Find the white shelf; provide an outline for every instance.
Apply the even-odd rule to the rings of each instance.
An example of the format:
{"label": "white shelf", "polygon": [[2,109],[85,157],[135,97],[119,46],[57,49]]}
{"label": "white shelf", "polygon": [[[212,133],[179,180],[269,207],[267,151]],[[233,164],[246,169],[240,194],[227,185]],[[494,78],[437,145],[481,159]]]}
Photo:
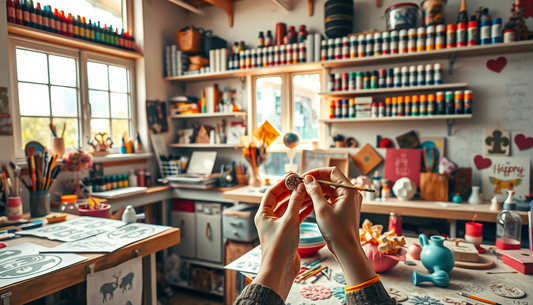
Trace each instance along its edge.
{"label": "white shelf", "polygon": [[177,283],[170,283],[171,285],[187,289],[200,292],[218,296],[223,296],[223,293],[213,290],[205,290],[193,287],[184,282],[181,282]]}
{"label": "white shelf", "polygon": [[466,83],[452,83],[450,84],[434,85],[393,88],[371,89],[366,89],[354,91],[339,91],[323,92],[319,93],[320,96],[329,97],[344,97],[363,96],[380,94],[395,93],[409,92],[420,91],[434,91],[451,89],[458,88],[465,88],[469,85]]}
{"label": "white shelf", "polygon": [[245,112],[234,112],[232,113],[205,113],[187,114],[169,115],[169,118],[173,118],[171,119],[178,118],[210,118],[231,117],[239,117],[243,118],[246,117],[247,113]]}
{"label": "white shelf", "polygon": [[185,144],[173,143],[168,145],[169,147],[182,148],[237,148],[240,146],[237,144],[211,144],[207,143],[205,144],[201,143]]}
{"label": "white shelf", "polygon": [[472,114],[460,114],[458,115],[445,115],[423,116],[415,116],[393,117],[369,118],[345,118],[325,119],[321,119],[320,122],[327,123],[354,123],[361,122],[394,121],[400,121],[423,120],[432,120],[455,119],[463,119],[472,118]]}

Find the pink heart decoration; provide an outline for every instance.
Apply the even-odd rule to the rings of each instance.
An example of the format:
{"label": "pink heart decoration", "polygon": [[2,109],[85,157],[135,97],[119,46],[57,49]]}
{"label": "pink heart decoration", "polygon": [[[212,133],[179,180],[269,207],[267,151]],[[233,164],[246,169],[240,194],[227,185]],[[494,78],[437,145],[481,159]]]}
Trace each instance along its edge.
{"label": "pink heart decoration", "polygon": [[517,134],[514,139],[515,143],[520,151],[528,149],[533,147],[533,137],[525,137],[525,135],[521,134]]}
{"label": "pink heart decoration", "polygon": [[507,63],[507,59],[504,57],[499,57],[495,60],[491,59],[492,60],[487,61],[486,66],[488,69],[494,72],[499,73],[503,70]]}
{"label": "pink heart decoration", "polygon": [[490,167],[492,163],[490,158],[483,158],[483,156],[481,155],[476,155],[474,158],[474,164],[475,164],[477,169],[479,170],[484,169]]}

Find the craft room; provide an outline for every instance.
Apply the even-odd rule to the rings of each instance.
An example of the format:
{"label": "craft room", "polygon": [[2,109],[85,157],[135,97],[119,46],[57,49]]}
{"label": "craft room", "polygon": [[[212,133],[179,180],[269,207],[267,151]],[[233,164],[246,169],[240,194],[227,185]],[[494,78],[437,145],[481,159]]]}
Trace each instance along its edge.
{"label": "craft room", "polygon": [[401,304],[417,305],[482,304],[533,305],[533,102],[533,0],[6,0],[0,7],[0,304],[240,305]]}

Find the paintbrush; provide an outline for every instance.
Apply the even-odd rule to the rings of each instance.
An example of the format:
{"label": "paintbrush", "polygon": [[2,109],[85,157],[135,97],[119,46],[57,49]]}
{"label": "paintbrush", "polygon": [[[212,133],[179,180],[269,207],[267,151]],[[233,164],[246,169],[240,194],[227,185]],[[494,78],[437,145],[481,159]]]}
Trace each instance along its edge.
{"label": "paintbrush", "polygon": [[[370,188],[361,187],[357,186],[342,184],[331,182],[329,181],[317,180],[318,183],[323,185],[327,185],[336,187],[340,187],[354,189],[361,191],[371,192],[375,192],[375,190]],[[297,178],[303,181],[304,177],[302,177],[298,176]]]}

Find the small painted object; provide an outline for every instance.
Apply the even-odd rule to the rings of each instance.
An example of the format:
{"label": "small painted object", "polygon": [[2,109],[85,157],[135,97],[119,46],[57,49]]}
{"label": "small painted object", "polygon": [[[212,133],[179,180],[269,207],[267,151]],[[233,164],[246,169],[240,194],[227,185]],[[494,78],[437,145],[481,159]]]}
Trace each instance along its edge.
{"label": "small painted object", "polygon": [[337,287],[333,287],[332,292],[333,296],[337,298],[343,303],[347,302],[346,301],[346,299],[345,288],[340,286],[335,286]]}
{"label": "small painted object", "polygon": [[417,188],[416,184],[407,177],[404,177],[397,180],[392,188],[393,191],[396,195],[398,199],[399,200],[403,201],[412,199],[416,193],[417,192]]}
{"label": "small painted object", "polygon": [[299,143],[299,139],[300,141],[298,134],[297,134],[293,132],[288,132],[284,134],[283,140],[284,144],[286,147],[291,149],[296,147]]}
{"label": "small painted object", "polygon": [[300,294],[305,298],[312,300],[319,300],[328,299],[331,297],[332,293],[331,289],[327,287],[320,285],[309,285],[311,286],[306,286],[301,288],[300,290]]}
{"label": "small painted object", "polygon": [[507,284],[499,283],[495,284],[493,284],[489,285],[489,290],[496,295],[501,296],[507,298],[521,298],[525,296],[525,292],[518,288],[511,286]]}
{"label": "small painted object", "polygon": [[122,215],[122,221],[126,223],[133,223],[137,221],[137,219],[143,219],[145,218],[145,214],[144,213],[136,214],[135,209],[130,205],[128,205],[124,211]]}
{"label": "small painted object", "polygon": [[390,297],[396,299],[397,302],[401,302],[407,300],[408,298],[406,294],[399,290],[394,288],[387,288],[387,291]]}
{"label": "small painted object", "polygon": [[453,196],[452,201],[457,204],[461,204],[462,202],[462,196],[461,198],[460,193],[457,193]]}
{"label": "small painted object", "polygon": [[478,186],[472,186],[472,192],[468,200],[468,203],[471,204],[481,204],[482,200],[482,194],[480,194],[480,187]]}
{"label": "small painted object", "polygon": [[416,28],[419,16],[419,5],[412,3],[400,3],[388,7],[385,11],[386,23],[387,29],[394,30],[408,29],[412,28]]}
{"label": "small painted object", "polygon": [[391,255],[386,255],[380,252],[375,244],[370,242],[363,244],[362,246],[365,253],[371,263],[373,267],[376,272],[383,272],[387,271],[391,269],[397,265],[399,261],[404,261],[405,257],[406,251],[402,249],[397,254]]}
{"label": "small painted object", "polygon": [[455,263],[455,259],[452,251],[443,245],[445,238],[441,236],[431,236],[432,243],[430,244],[426,235],[422,233],[419,237],[420,244],[422,248],[421,256],[421,260],[425,268],[433,274],[429,275],[423,275],[415,271],[413,272],[412,279],[415,286],[418,286],[421,282],[430,281],[436,285],[442,287],[446,287],[449,283],[449,278],[448,274],[453,268]]}
{"label": "small painted object", "polygon": [[333,277],[334,280],[338,283],[342,285],[346,285],[346,282],[344,277],[342,273],[336,273]]}
{"label": "small painted object", "polygon": [[422,249],[419,243],[414,243],[410,245],[408,249],[408,252],[413,259],[420,260],[420,256]]}
{"label": "small painted object", "polygon": [[292,174],[285,178],[285,184],[287,188],[288,189],[292,191],[292,190],[296,189],[299,184],[303,182],[301,181],[303,180],[299,179],[299,175],[295,173]]}
{"label": "small painted object", "polygon": [[489,208],[490,210],[497,211],[501,211],[502,209],[502,208],[496,196],[494,196],[491,200],[491,204]]}

